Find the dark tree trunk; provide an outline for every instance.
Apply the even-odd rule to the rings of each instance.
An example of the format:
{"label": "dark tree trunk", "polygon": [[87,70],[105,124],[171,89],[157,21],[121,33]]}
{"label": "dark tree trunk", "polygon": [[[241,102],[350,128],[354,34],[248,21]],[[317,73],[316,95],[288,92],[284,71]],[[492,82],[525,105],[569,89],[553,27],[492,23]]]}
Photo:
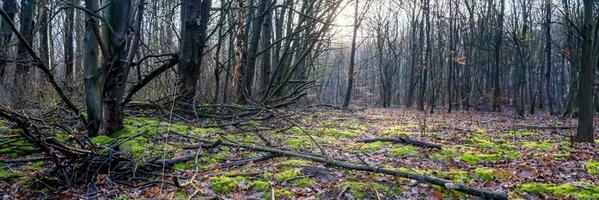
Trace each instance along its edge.
{"label": "dark tree trunk", "polygon": [[495,69],[494,76],[495,74],[494,81],[493,104],[493,112],[501,112],[501,104],[500,100],[501,96],[500,80],[501,74],[500,76],[501,54],[501,49],[503,38],[503,24],[504,20],[505,0],[500,0],[500,10],[496,30],[497,30],[496,37],[495,45],[494,60],[494,71]]}
{"label": "dark tree trunk", "polygon": [[[70,91],[71,85],[73,80],[73,76],[74,66],[73,68],[74,60],[74,39],[73,35],[74,29],[74,19],[75,13],[73,8],[68,5],[65,11],[64,32],[64,60],[65,64],[64,85],[66,91]],[[71,0],[68,2],[76,5],[77,1]]]}
{"label": "dark tree trunk", "polygon": [[[17,108],[23,108],[26,104],[26,100],[25,96],[31,92],[31,88],[32,84],[30,81],[30,73],[31,63],[26,61],[31,60],[29,53],[28,53],[26,48],[26,44],[19,43],[17,47],[17,60],[22,61],[17,63],[15,71],[15,75],[13,77],[13,85],[15,89],[15,96],[14,103]],[[20,27],[20,32],[25,40],[29,44],[33,44],[33,34],[35,2],[31,0],[21,0]]]}
{"label": "dark tree trunk", "polygon": [[551,12],[552,1],[546,0],[545,5],[545,20],[544,24],[545,28],[545,56],[546,60],[545,67],[546,67],[545,72],[545,87],[547,96],[549,111],[552,116],[554,114],[553,99],[553,92],[551,89],[551,68],[552,62],[551,47],[552,43],[551,38]]}
{"label": "dark tree trunk", "polygon": [[358,10],[359,5],[358,0],[355,1],[355,2],[353,30],[350,57],[350,61],[348,73],[348,77],[347,88],[345,94],[344,100],[342,106],[344,109],[348,108],[351,99],[351,95],[353,88],[354,77],[355,75],[354,73],[356,48],[357,32],[358,31],[360,18]]}
{"label": "dark tree trunk", "polygon": [[[0,57],[5,58],[9,58],[9,43],[13,34],[9,27],[8,22],[4,20],[0,20]],[[17,8],[17,4],[16,0],[4,0],[3,3],[2,8],[8,15],[10,20],[14,22],[14,17],[16,13]],[[2,87],[4,83],[5,68],[7,63],[3,61],[0,61],[0,87]]]}
{"label": "dark tree trunk", "polygon": [[180,61],[177,70],[179,81],[178,85],[181,96],[181,100],[187,102],[192,102],[195,94],[200,74],[200,69],[202,62],[202,56],[206,41],[206,32],[208,25],[212,0],[193,1],[191,0],[181,0],[181,28]]}
{"label": "dark tree trunk", "polygon": [[577,133],[574,138],[574,142],[587,142],[592,143],[594,142],[593,123],[593,78],[594,72],[593,53],[592,55],[593,47],[593,0],[584,0],[584,18],[582,50],[583,55],[582,60],[581,71],[579,77],[580,82],[579,87],[580,88],[579,95],[579,113]]}

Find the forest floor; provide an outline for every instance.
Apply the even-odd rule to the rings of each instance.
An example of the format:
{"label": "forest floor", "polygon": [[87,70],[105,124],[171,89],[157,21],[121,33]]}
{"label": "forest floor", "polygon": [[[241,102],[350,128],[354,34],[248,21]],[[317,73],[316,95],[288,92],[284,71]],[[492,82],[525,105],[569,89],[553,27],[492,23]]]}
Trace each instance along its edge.
{"label": "forest floor", "polygon": [[[200,140],[209,140],[221,137],[234,141],[262,146],[268,141],[271,147],[291,151],[321,154],[323,150],[328,157],[353,163],[416,173],[451,180],[475,188],[508,193],[511,199],[599,199],[599,139],[593,144],[571,144],[569,137],[575,132],[575,120],[558,118],[541,114],[519,119],[508,113],[471,112],[459,111],[448,114],[445,110],[432,114],[406,109],[367,109],[350,112],[328,109],[311,108],[295,110],[279,110],[280,117],[272,117],[267,120],[247,120],[235,126],[199,128],[214,122],[210,120],[191,122],[167,122],[163,119],[145,117],[148,113],[132,112],[125,122],[126,129],[111,136],[98,136],[90,140],[100,146],[124,138],[129,138],[120,145],[120,149],[128,152],[141,163],[155,157],[172,158],[194,152],[198,152],[194,159],[179,163],[152,176],[143,176],[118,181],[99,174],[92,183],[83,184],[79,187],[59,191],[32,178],[49,168],[44,161],[16,164],[0,164],[0,190],[6,195],[18,197],[40,196],[150,198],[168,199],[205,198],[235,199],[336,199],[469,199],[474,197],[428,184],[392,176],[347,170],[297,158],[277,157],[262,161],[245,163],[246,159],[260,157],[262,153],[224,146],[208,149],[199,148],[189,149]],[[385,142],[363,143],[363,139],[401,137],[441,145],[442,149],[431,148]],[[25,142],[8,145],[1,143],[0,160],[27,155],[26,150],[34,150]],[[11,131],[0,125],[2,136],[11,136]],[[70,136],[57,134],[57,139],[68,141]]]}

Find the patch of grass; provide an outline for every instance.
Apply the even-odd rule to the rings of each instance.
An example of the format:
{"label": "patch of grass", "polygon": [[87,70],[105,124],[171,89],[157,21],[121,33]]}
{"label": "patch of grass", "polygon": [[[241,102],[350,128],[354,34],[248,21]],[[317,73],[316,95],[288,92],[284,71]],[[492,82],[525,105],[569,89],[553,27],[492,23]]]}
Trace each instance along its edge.
{"label": "patch of grass", "polygon": [[489,169],[478,168],[474,169],[473,175],[478,178],[485,181],[489,181],[493,179],[494,175],[493,177],[494,170],[493,169]]}
{"label": "patch of grass", "polygon": [[589,160],[589,161],[585,163],[585,167],[586,171],[590,174],[599,174],[599,161]]}
{"label": "patch of grass", "polygon": [[253,182],[251,187],[253,191],[259,192],[268,190],[270,188],[270,184],[268,182],[260,180],[258,180]]}
{"label": "patch of grass", "polygon": [[401,145],[403,146],[393,148],[389,150],[389,155],[393,157],[404,157],[410,155],[414,155],[418,154],[418,152],[415,147],[408,145]]}
{"label": "patch of grass", "polygon": [[390,145],[392,143],[386,142],[382,142],[378,141],[376,142],[369,143],[363,144],[360,148],[361,150],[366,151],[375,151],[381,149],[382,147]]}
{"label": "patch of grass", "polygon": [[589,183],[570,183],[558,185],[554,184],[544,183],[536,183],[526,183],[518,187],[517,191],[530,193],[537,194],[543,193],[546,194],[550,194],[559,197],[570,197],[578,199],[599,199],[599,186],[594,186]]}
{"label": "patch of grass", "polygon": [[282,172],[280,172],[274,175],[276,181],[280,183],[295,179],[302,175],[301,171],[297,169],[289,169]]}

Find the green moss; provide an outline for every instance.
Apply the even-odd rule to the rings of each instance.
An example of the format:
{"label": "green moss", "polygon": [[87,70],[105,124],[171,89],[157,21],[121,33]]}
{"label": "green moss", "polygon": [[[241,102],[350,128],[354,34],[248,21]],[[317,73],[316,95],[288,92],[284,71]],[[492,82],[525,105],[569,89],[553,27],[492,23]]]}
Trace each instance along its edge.
{"label": "green moss", "polygon": [[378,141],[376,142],[369,143],[363,144],[360,148],[361,150],[366,151],[374,151],[380,149],[385,146],[392,144],[388,142],[382,142]]}
{"label": "green moss", "polygon": [[301,171],[297,169],[289,169],[278,173],[274,176],[276,181],[280,183],[295,179],[302,175]]}
{"label": "green moss", "polygon": [[[165,121],[161,121],[153,119],[140,117],[129,117],[124,120],[124,124],[126,129],[135,134],[146,132],[148,136],[153,136],[159,133],[165,133],[169,131],[175,132],[180,134],[184,134],[203,135],[211,133],[222,132],[222,129],[214,128],[201,128],[197,127],[184,123],[180,122],[170,123]],[[129,135],[127,134],[120,134],[123,135]]]}
{"label": "green moss", "polygon": [[119,147],[121,151],[124,151],[130,154],[135,158],[143,158],[145,154],[146,150],[148,150],[148,140],[145,138],[136,138],[127,141],[120,145]]}
{"label": "green moss", "polygon": [[235,177],[221,176],[217,176],[215,177],[211,177],[210,179],[211,183],[209,187],[212,191],[223,194],[226,194],[230,192],[236,188],[239,183],[239,182],[243,180],[243,177]]}
{"label": "green moss", "polygon": [[522,137],[533,136],[537,134],[537,133],[529,131],[509,131],[505,133],[507,134],[506,135],[517,137]]}
{"label": "green moss", "polygon": [[599,199],[599,186],[594,186],[589,183],[570,183],[558,185],[554,184],[544,183],[526,183],[518,187],[517,191],[538,194],[542,193],[546,194],[550,194],[559,197],[572,197],[578,199]]}
{"label": "green moss", "polygon": [[104,145],[109,143],[113,141],[113,138],[103,135],[99,135],[101,136],[98,136],[90,138],[90,141],[95,144]]}
{"label": "green moss", "polygon": [[425,171],[424,173],[420,173],[420,174],[431,175],[442,178],[450,180],[452,180],[455,182],[467,184],[471,182],[472,178],[471,178],[469,173],[464,171],[452,170],[448,170],[450,171]]}
{"label": "green moss", "polygon": [[473,138],[468,138],[464,140],[464,141],[465,144],[469,144],[476,147],[483,148],[492,148],[495,144],[492,142],[491,141],[476,137],[471,137]]}
{"label": "green moss", "polygon": [[478,178],[485,181],[489,181],[493,179],[493,169],[489,169],[477,168],[473,170],[475,171],[474,172],[473,175]]}
{"label": "green moss", "polygon": [[502,156],[498,154],[477,154],[468,152],[459,156],[460,160],[472,165],[476,164],[480,162],[486,161],[490,161],[501,160],[502,158]]}
{"label": "green moss", "polygon": [[532,141],[526,141],[522,143],[522,147],[526,148],[530,148],[546,150],[553,148],[555,145],[546,141],[544,141],[540,143]]}
{"label": "green moss", "polygon": [[[293,198],[293,194],[290,190],[286,189],[275,189],[275,199],[291,199]],[[266,200],[270,200],[271,199],[271,195],[270,194],[266,194],[265,197]]]}
{"label": "green moss", "polygon": [[30,165],[30,169],[37,170],[41,170],[43,168],[44,164],[44,162],[42,161],[37,161],[35,162]]}
{"label": "green moss", "polygon": [[560,149],[565,150],[570,150],[572,149],[571,144],[572,143],[565,141],[563,141],[559,143],[558,144],[560,148]]}
{"label": "green moss", "polygon": [[585,163],[585,167],[586,171],[590,174],[599,174],[599,161],[589,160],[589,161]]}
{"label": "green moss", "polygon": [[309,178],[301,178],[303,179],[299,179],[292,182],[292,185],[298,187],[309,187],[314,185],[315,183],[313,179]]}
{"label": "green moss", "polygon": [[565,158],[570,157],[571,154],[567,152],[563,153],[554,153],[551,155],[555,158]]}
{"label": "green moss", "polygon": [[287,139],[284,144],[293,149],[301,149],[306,148],[315,147],[315,145],[313,141],[307,136],[300,136],[296,137]]}
{"label": "green moss", "polygon": [[454,149],[450,147],[449,148],[445,148],[441,151],[437,153],[433,154],[432,158],[436,160],[449,161],[454,158],[458,157],[461,154]]}
{"label": "green moss", "polygon": [[393,157],[404,157],[410,155],[416,155],[418,152],[415,147],[407,145],[402,145],[402,146],[390,149],[389,151],[389,155]]}
{"label": "green moss", "polygon": [[405,132],[408,127],[407,127],[403,125],[396,125],[386,130],[381,133],[381,136],[386,137],[392,136],[395,135],[399,135],[403,132]]}
{"label": "green moss", "polygon": [[287,160],[280,163],[282,165],[290,166],[295,167],[302,167],[311,166],[311,162],[309,161],[304,160],[290,159],[291,160]]}
{"label": "green moss", "polygon": [[485,136],[487,135],[486,131],[481,129],[478,130],[477,131],[476,129],[475,134],[480,137]]}
{"label": "green moss", "polygon": [[0,168],[0,180],[5,179],[7,179],[17,177],[22,175],[22,173],[18,171],[12,172],[10,172],[2,168]]}
{"label": "green moss", "polygon": [[231,155],[231,152],[226,150],[223,150],[215,154],[211,154],[213,155],[210,157],[221,160],[227,158]]}
{"label": "green moss", "polygon": [[253,182],[252,183],[252,187],[251,185],[252,190],[258,192],[265,191],[270,188],[270,184],[269,183],[265,181],[258,180]]}
{"label": "green moss", "polygon": [[187,199],[188,196],[186,191],[184,189],[180,189],[176,191],[174,196],[176,200],[177,199]]}
{"label": "green moss", "polygon": [[352,129],[348,130],[343,130],[335,128],[318,128],[314,130],[320,135],[332,136],[332,137],[345,139],[350,138],[352,138],[357,136],[361,133],[359,132],[361,131]]}

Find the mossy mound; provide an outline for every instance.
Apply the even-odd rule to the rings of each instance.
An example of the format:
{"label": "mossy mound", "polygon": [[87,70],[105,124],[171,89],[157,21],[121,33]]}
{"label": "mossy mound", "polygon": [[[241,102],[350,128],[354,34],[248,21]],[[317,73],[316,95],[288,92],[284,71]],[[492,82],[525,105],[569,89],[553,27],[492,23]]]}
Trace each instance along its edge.
{"label": "mossy mound", "polygon": [[382,142],[379,141],[370,143],[363,144],[360,148],[360,150],[367,151],[375,151],[380,149],[391,144],[392,143],[386,142]]}
{"label": "mossy mound", "polygon": [[398,147],[395,147],[389,150],[389,155],[393,157],[405,157],[411,155],[417,155],[418,153],[417,149],[415,147],[408,145],[402,145]]}
{"label": "mossy mound", "polygon": [[335,128],[316,128],[315,130],[317,134],[325,136],[329,136],[342,139],[352,138],[358,136],[361,132],[360,130],[352,129],[346,130]]}
{"label": "mossy mound", "polygon": [[585,163],[585,168],[587,172],[587,173],[592,174],[599,174],[599,161],[589,160],[589,161]]}
{"label": "mossy mound", "polygon": [[477,168],[473,170],[473,175],[479,179],[484,181],[488,181],[492,180],[494,176],[493,175],[494,171],[493,169],[489,169]]}
{"label": "mossy mound", "polygon": [[281,183],[286,182],[291,180],[296,179],[301,176],[302,176],[302,172],[298,169],[289,169],[275,174],[274,177],[277,182]]}
{"label": "mossy mound", "polygon": [[522,147],[526,148],[539,149],[544,150],[548,150],[555,147],[555,144],[551,143],[547,141],[543,141],[539,143],[540,142],[530,141],[525,141],[523,142],[522,143]]}
{"label": "mossy mound", "polygon": [[251,187],[253,191],[260,192],[268,190],[270,188],[270,184],[268,182],[260,180],[259,180],[252,182]]}
{"label": "mossy mound", "polygon": [[526,183],[518,187],[517,191],[530,193],[537,194],[542,194],[540,193],[549,194],[559,197],[570,197],[578,199],[599,199],[599,186],[594,186],[589,183],[568,183],[559,185],[546,183]]}
{"label": "mossy mound", "polygon": [[[292,199],[293,197],[293,193],[288,189],[283,189],[285,188],[278,189],[277,187],[274,192],[275,199]],[[263,197],[267,200],[270,200],[272,195],[268,194]]]}
{"label": "mossy mound", "polygon": [[212,177],[209,179],[211,182],[209,188],[213,191],[217,193],[224,194],[226,194],[232,191],[238,186],[239,182],[243,181],[246,179],[243,177],[239,176],[235,177],[221,176],[214,176],[216,177]]}

